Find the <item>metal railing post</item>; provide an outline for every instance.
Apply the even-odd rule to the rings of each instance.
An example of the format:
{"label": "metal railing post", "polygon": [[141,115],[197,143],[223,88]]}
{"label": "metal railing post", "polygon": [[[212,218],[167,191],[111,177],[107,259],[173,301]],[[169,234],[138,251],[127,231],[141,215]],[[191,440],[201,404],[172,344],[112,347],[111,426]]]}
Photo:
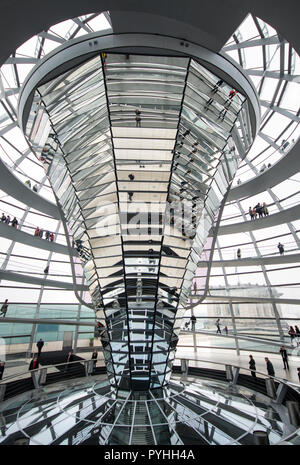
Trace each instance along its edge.
{"label": "metal railing post", "polygon": [[93,372],[94,360],[85,360],[84,362],[85,372],[85,376],[88,376],[92,374]]}
{"label": "metal railing post", "polygon": [[287,385],[286,384],[281,382],[278,387],[276,393],[276,403],[281,404],[283,402],[288,389]]}
{"label": "metal railing post", "polygon": [[290,421],[293,426],[298,427],[300,426],[300,405],[298,402],[294,401],[287,401],[286,403],[288,411]]}
{"label": "metal railing post", "polygon": [[274,380],[271,378],[266,378],[265,381],[266,388],[267,394],[270,398],[275,399],[276,399],[276,389]]}
{"label": "metal railing post", "polygon": [[232,366],[230,365],[225,365],[226,378],[228,382],[229,381],[232,382],[233,378]]}
{"label": "metal railing post", "polygon": [[185,377],[186,377],[188,373],[189,361],[190,360],[185,359],[181,359],[181,370],[183,375],[184,373]]}
{"label": "metal railing post", "polygon": [[5,395],[6,389],[6,384],[1,384],[0,387],[0,402],[3,401]]}
{"label": "metal railing post", "polygon": [[39,369],[39,376],[38,381],[39,385],[45,384],[46,382],[47,373],[47,369],[46,367],[44,368]]}
{"label": "metal railing post", "polygon": [[267,432],[256,430],[258,431],[253,431],[253,441],[254,445],[268,445],[270,444]]}
{"label": "metal railing post", "polygon": [[31,372],[31,376],[35,389],[38,389],[40,387],[39,384],[39,370],[35,370]]}
{"label": "metal railing post", "polygon": [[240,370],[240,368],[238,367],[233,367],[233,377],[232,381],[233,385],[236,385],[238,378]]}

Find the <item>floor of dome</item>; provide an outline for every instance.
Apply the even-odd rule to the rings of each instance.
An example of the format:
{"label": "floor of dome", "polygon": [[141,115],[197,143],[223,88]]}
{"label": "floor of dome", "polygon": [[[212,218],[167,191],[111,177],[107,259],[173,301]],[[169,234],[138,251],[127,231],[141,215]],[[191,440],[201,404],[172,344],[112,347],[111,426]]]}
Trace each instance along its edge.
{"label": "floor of dome", "polygon": [[9,445],[23,442],[30,445],[75,445],[79,444],[100,445],[253,445],[253,432],[258,430],[267,432],[270,444],[277,444],[288,438],[289,443],[300,444],[300,435],[295,427],[289,423],[286,407],[277,404],[268,397],[241,386],[234,386],[225,382],[202,379],[190,376],[186,378],[174,375],[167,387],[150,391],[140,392],[116,391],[112,389],[104,374],[95,377],[62,382],[25,393],[2,403],[0,414],[0,444]]}

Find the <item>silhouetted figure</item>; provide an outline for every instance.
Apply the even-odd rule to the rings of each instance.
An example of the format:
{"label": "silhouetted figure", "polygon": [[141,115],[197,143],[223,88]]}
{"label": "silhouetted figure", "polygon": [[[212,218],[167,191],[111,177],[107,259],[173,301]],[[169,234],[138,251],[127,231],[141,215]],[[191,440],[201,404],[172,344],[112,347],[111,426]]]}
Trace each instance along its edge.
{"label": "silhouetted figure", "polygon": [[6,215],[5,217],[4,213],[2,213],[1,220],[1,222],[6,222]]}
{"label": "silhouetted figure", "polygon": [[296,338],[297,346],[299,345],[300,331],[297,325],[295,325],[295,334]]}
{"label": "silhouetted figure", "polygon": [[135,178],[136,177],[132,174],[129,174],[128,176],[131,181],[133,181]]}
{"label": "silhouetted figure", "polygon": [[256,212],[259,216],[259,218],[263,217],[263,208],[261,204],[259,203],[255,206],[255,210]]}
{"label": "silhouetted figure", "polygon": [[5,367],[5,362],[0,362],[0,380],[2,380]]}
{"label": "silhouetted figure", "polygon": [[98,355],[98,351],[95,349],[92,354],[92,357],[90,357],[94,360],[93,367],[93,372],[97,371],[96,370],[97,359]]}
{"label": "silhouetted figure", "polygon": [[220,319],[218,318],[216,322],[217,332],[215,333],[220,333],[221,335],[220,323]]}
{"label": "silhouetted figure", "polygon": [[252,355],[249,355],[250,360],[249,361],[249,369],[251,370],[251,374],[253,378],[256,378],[256,366],[255,361]]}
{"label": "silhouetted figure", "polygon": [[15,216],[11,223],[11,226],[17,229],[18,224],[18,220],[16,218]]}
{"label": "silhouetted figure", "polygon": [[135,120],[136,118],[136,127],[141,127],[141,116],[140,118],[141,113],[140,110],[136,109],[135,112],[136,116]]}
{"label": "silhouetted figure", "polygon": [[8,299],[6,299],[1,308],[0,315],[3,314],[3,318],[5,317],[8,309]]}
{"label": "silhouetted figure", "polygon": [[133,193],[134,192],[128,192],[129,201],[131,202],[132,201]]}
{"label": "silhouetted figure", "polygon": [[241,259],[241,251],[240,247],[237,251],[237,258],[240,259]]}
{"label": "silhouetted figure", "polygon": [[44,274],[47,275],[48,275],[49,270],[49,266],[48,264],[44,270]]}
{"label": "silhouetted figure", "polygon": [[291,344],[293,345],[293,341],[296,336],[296,333],[293,327],[294,326],[290,326],[290,328],[288,332],[288,333],[290,336],[291,340]]}
{"label": "silhouetted figure", "polygon": [[269,376],[273,376],[274,378],[275,374],[274,368],[271,362],[268,358],[269,357],[265,357],[266,364],[267,370]]}
{"label": "silhouetted figure", "polygon": [[37,355],[34,355],[34,357],[31,361],[29,366],[29,370],[34,370],[39,368],[39,364],[38,357]]}
{"label": "silhouetted figure", "polygon": [[191,317],[192,331],[195,331],[196,318],[193,314]]}
{"label": "silhouetted figure", "polygon": [[284,366],[284,369],[289,369],[288,359],[288,355],[286,350],[285,347],[286,346],[282,346],[279,351],[282,357]]}
{"label": "silhouetted figure", "polygon": [[40,356],[42,348],[44,345],[44,341],[40,338],[41,339],[37,342],[36,346],[37,344],[38,352],[38,357]]}
{"label": "silhouetted figure", "polygon": [[284,253],[284,247],[279,241],[277,248],[278,246],[278,248],[280,255],[283,255]]}

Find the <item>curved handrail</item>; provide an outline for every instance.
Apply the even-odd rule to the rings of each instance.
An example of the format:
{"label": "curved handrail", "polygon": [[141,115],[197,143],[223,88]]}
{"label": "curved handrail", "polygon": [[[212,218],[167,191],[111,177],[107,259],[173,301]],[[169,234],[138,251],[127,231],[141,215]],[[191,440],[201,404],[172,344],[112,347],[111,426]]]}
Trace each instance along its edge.
{"label": "curved handrail", "polygon": [[[219,366],[225,367],[225,373],[227,373],[227,366],[231,367],[231,370],[235,368],[235,376],[232,371],[232,375],[236,377],[235,382],[233,379],[229,380],[230,384],[234,385],[238,385],[238,377],[241,370],[245,371],[248,376],[253,371],[249,368],[247,368],[237,365],[227,364],[223,362],[218,362],[209,360],[197,359],[199,358],[193,359],[182,357],[176,357],[174,362],[179,361],[185,361],[186,371],[182,374],[188,376],[193,376],[193,373],[189,374],[189,362],[193,362]],[[283,378],[276,376],[271,376],[260,371],[255,370],[256,375],[260,375],[264,379],[271,379],[279,384],[279,386],[286,386],[294,391],[299,395],[300,389],[296,384],[289,381]],[[38,372],[43,369],[54,368],[61,366],[68,366],[84,362],[98,362],[98,360],[92,359],[87,359],[83,360],[79,360],[72,362],[66,362],[58,364],[45,366],[32,370],[24,372],[31,375],[34,372]],[[273,445],[276,445],[283,443],[289,439],[300,433],[300,427],[296,428],[295,426],[295,430],[290,433],[286,436],[281,438],[282,439]],[[7,380],[15,379],[20,377],[25,373],[19,374],[9,376],[4,379],[0,381],[0,386],[6,384]],[[86,372],[87,377],[89,373]]]}
{"label": "curved handrail", "polygon": [[245,340],[253,342],[255,342],[268,345],[279,346],[284,346],[289,349],[293,349],[296,348],[292,345],[285,343],[281,342],[273,341],[269,339],[265,339],[258,337],[253,337],[233,332],[232,331],[226,335],[227,334],[217,334],[215,331],[195,330],[194,331],[190,330],[181,329],[180,333],[189,333],[196,334],[213,335],[214,337],[218,337],[231,338]]}

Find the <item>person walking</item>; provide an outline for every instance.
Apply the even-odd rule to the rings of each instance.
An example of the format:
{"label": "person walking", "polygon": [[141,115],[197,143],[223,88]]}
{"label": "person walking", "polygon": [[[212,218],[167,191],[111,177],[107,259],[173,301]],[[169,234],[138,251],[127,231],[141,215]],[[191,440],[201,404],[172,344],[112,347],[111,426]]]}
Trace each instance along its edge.
{"label": "person walking", "polygon": [[240,247],[237,251],[237,258],[240,259],[241,259],[241,251]]}
{"label": "person walking", "polygon": [[45,239],[48,240],[50,239],[50,232],[47,230],[45,233]]}
{"label": "person walking", "polygon": [[135,110],[136,118],[135,118],[136,120],[136,127],[141,127],[141,111],[138,109]]}
{"label": "person walking", "polygon": [[297,325],[295,325],[295,334],[297,346],[299,345],[300,331]]}
{"label": "person walking", "polygon": [[6,299],[2,306],[0,311],[0,315],[3,314],[3,318],[5,317],[8,309],[8,299]]}
{"label": "person walking", "polygon": [[293,341],[296,336],[296,333],[293,327],[294,326],[290,326],[290,328],[288,332],[288,333],[290,336],[291,340],[291,344],[293,345]]}
{"label": "person walking", "polygon": [[15,216],[11,223],[11,226],[15,228],[16,230],[18,225],[18,220],[16,218]]}
{"label": "person walking", "polygon": [[40,230],[38,226],[37,226],[34,233],[34,236],[38,237],[39,236],[39,232]]}
{"label": "person walking", "polygon": [[42,348],[44,345],[44,341],[40,338],[41,339],[37,342],[36,346],[37,344],[38,352],[38,357],[40,357],[41,352]]}
{"label": "person walking", "polygon": [[44,270],[44,274],[47,275],[48,275],[49,270],[49,266],[48,264]]}
{"label": "person walking", "polygon": [[273,365],[269,359],[267,358],[269,357],[265,357],[266,364],[268,375],[274,377],[275,375],[275,373]]}
{"label": "person walking", "polygon": [[39,363],[37,354],[36,356],[35,354],[34,357],[31,361],[29,367],[29,371],[36,369],[40,368],[39,367]]}
{"label": "person walking", "polygon": [[0,365],[0,380],[2,380],[3,375],[5,367],[5,362],[2,362],[1,360]]}
{"label": "person walking", "polygon": [[285,346],[282,346],[279,351],[282,357],[284,366],[284,369],[288,369],[289,371],[288,357],[287,350],[286,352]]}
{"label": "person walking", "polygon": [[9,224],[10,222],[10,217],[8,214],[5,221],[6,224]]}
{"label": "person walking", "polygon": [[259,218],[262,218],[263,216],[263,206],[259,203],[255,206],[255,210],[256,212],[259,216]]}
{"label": "person walking", "polygon": [[6,217],[4,213],[2,213],[1,220],[1,222],[6,222]]}
{"label": "person walking", "polygon": [[224,330],[226,334],[227,336],[228,334],[228,328],[229,327],[225,326]]}
{"label": "person walking", "polygon": [[35,193],[36,192],[38,191],[38,186],[39,185],[35,184],[32,189]]}
{"label": "person walking", "polygon": [[255,218],[254,212],[251,206],[249,208],[249,213],[251,221],[252,220],[256,219]]}
{"label": "person walking", "polygon": [[40,238],[43,238],[43,234],[44,232],[42,228],[40,229],[38,234]]}
{"label": "person walking", "polygon": [[50,236],[50,241],[53,242],[54,240],[54,233],[51,233]]}
{"label": "person walking", "polygon": [[220,323],[220,319],[218,318],[216,322],[217,332],[215,333],[220,333],[221,335]]}
{"label": "person walking", "polygon": [[98,356],[98,352],[95,348],[92,354],[92,360],[94,360],[93,367],[93,372],[97,371],[96,370],[97,358]]}
{"label": "person walking", "polygon": [[279,242],[277,247],[278,247],[280,255],[283,255],[284,253],[284,246]]}
{"label": "person walking", "polygon": [[132,201],[133,193],[134,192],[128,192],[129,199],[130,203]]}
{"label": "person walking", "polygon": [[193,314],[191,317],[191,323],[192,327],[191,330],[194,331],[195,331],[196,318]]}
{"label": "person walking", "polygon": [[252,355],[249,355],[250,360],[249,361],[249,368],[251,371],[251,376],[256,379],[256,364],[254,359]]}

